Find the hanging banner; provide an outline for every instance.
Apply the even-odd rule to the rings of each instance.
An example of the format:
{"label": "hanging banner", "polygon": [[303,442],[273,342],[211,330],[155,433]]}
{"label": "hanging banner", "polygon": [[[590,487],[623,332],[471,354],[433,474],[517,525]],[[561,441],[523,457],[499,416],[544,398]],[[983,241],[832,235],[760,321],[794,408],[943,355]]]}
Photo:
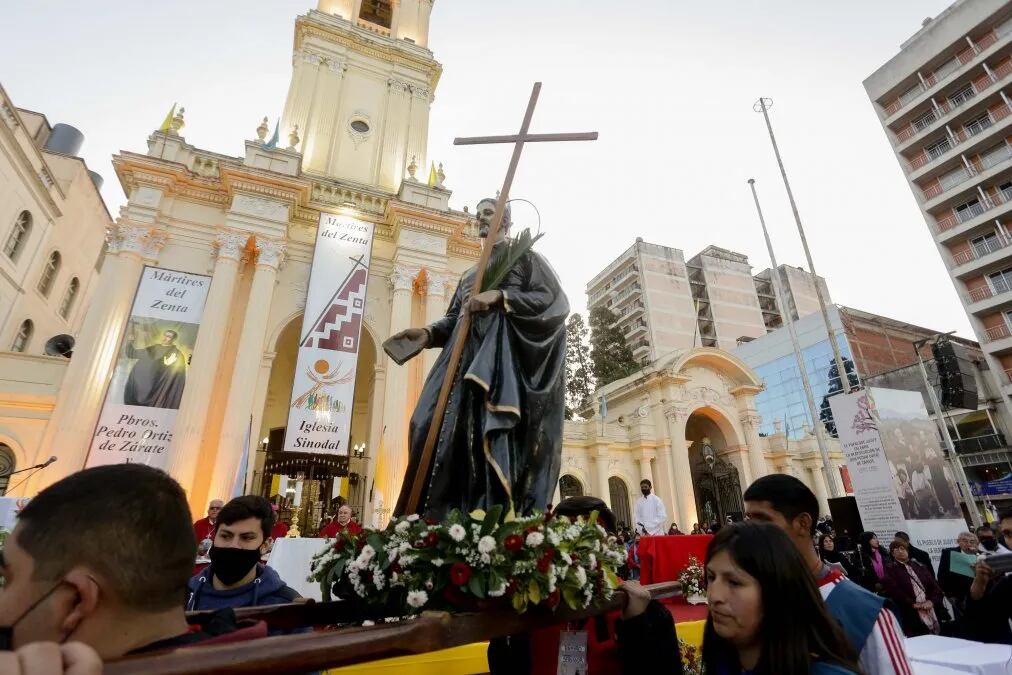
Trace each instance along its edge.
{"label": "hanging banner", "polygon": [[879,388],[870,388],[853,394],[833,396],[830,401],[855,489],[855,495],[865,529],[876,532],[885,546],[896,531],[907,531],[914,546],[926,550],[937,565],[943,548],[953,546],[959,533],[967,528],[950,466],[945,460],[936,424],[928,415],[920,392]]}
{"label": "hanging banner", "polygon": [[374,224],[348,217],[323,213],[320,218],[300,340],[290,409],[283,450],[347,456],[359,348],[366,298]]}
{"label": "hanging banner", "polygon": [[91,443],[86,466],[122,463],[142,463],[164,469],[168,462],[168,451],[211,278],[205,276],[146,266],[143,270],[111,380]]}

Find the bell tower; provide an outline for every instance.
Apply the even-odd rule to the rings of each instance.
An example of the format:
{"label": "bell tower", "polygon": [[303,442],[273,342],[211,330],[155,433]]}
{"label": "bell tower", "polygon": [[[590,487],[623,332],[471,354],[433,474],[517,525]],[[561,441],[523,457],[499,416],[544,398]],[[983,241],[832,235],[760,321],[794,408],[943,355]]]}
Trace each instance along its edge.
{"label": "bell tower", "polygon": [[433,0],[319,0],[319,7],[296,20],[292,78],[281,122],[281,137],[285,139],[297,124],[304,171],[369,186],[396,193],[412,159],[424,171],[427,166],[428,114],[442,68],[427,47],[429,21]]}

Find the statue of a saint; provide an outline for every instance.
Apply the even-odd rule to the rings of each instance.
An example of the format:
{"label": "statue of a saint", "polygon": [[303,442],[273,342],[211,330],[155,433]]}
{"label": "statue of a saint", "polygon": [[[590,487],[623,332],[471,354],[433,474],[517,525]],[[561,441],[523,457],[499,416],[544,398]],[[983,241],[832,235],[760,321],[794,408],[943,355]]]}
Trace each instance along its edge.
{"label": "statue of a saint", "polygon": [[[560,470],[564,414],[567,299],[550,264],[532,249],[515,262],[499,286],[470,297],[476,266],[463,273],[444,317],[425,328],[410,328],[391,338],[424,343],[427,348],[449,347],[456,340],[461,318],[466,311],[473,316],[418,509],[427,517],[442,519],[450,509],[486,509],[498,504],[519,514],[545,508],[554,493]],[[444,349],[429,372],[410,423],[408,468],[394,515],[404,515],[449,359],[450,349]],[[476,206],[480,237],[487,237],[496,205],[493,199],[484,199]],[[496,247],[505,245],[511,220],[507,205]]]}

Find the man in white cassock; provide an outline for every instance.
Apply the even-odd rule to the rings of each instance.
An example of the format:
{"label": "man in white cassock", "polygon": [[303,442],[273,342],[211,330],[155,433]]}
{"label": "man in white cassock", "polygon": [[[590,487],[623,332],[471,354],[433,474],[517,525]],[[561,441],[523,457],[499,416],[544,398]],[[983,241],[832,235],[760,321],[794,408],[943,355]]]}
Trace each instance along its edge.
{"label": "man in white cassock", "polygon": [[635,530],[642,534],[654,536],[664,534],[667,515],[665,507],[661,499],[652,493],[652,485],[649,480],[643,479],[640,484],[642,495],[635,503]]}

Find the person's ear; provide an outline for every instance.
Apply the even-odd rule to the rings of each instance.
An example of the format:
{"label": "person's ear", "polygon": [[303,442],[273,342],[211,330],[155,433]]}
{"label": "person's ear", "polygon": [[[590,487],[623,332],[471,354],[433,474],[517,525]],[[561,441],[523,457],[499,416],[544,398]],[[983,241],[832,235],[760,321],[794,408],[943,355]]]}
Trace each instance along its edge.
{"label": "person's ear", "polygon": [[274,540],[273,537],[268,537],[263,543],[260,547],[261,554],[265,554],[269,550],[271,549]]}
{"label": "person's ear", "polygon": [[795,536],[802,536],[811,537],[813,522],[811,515],[804,511],[794,518],[792,524]]}
{"label": "person's ear", "polygon": [[95,613],[102,596],[102,591],[98,583],[89,571],[79,568],[74,568],[64,577],[63,582],[71,588],[73,592],[62,595],[57,602],[64,603],[60,608],[64,618],[61,624],[60,629],[64,635],[71,635],[84,620]]}

